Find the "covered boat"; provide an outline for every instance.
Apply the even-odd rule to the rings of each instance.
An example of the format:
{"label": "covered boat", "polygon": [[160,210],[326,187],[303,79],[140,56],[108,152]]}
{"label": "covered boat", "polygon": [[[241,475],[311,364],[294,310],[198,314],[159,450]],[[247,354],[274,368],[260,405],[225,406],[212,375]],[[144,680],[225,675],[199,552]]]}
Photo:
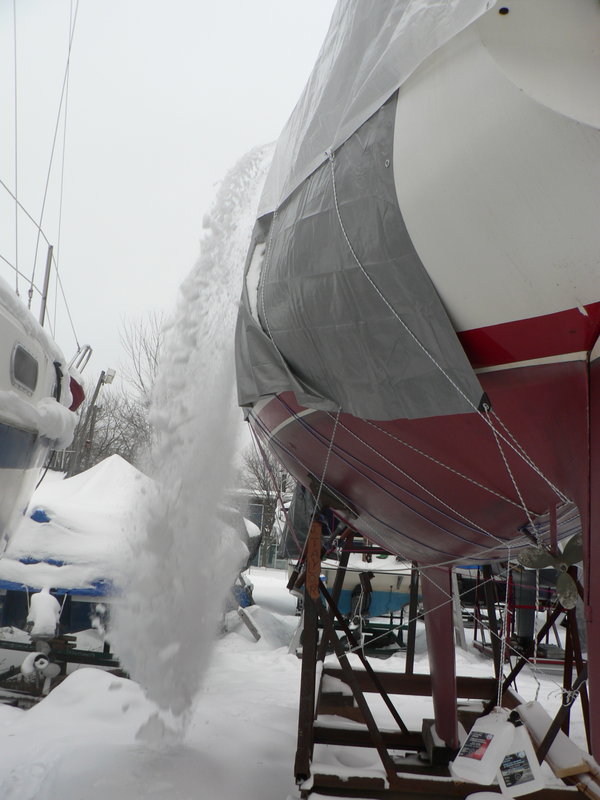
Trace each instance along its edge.
{"label": "covered boat", "polygon": [[532,541],[555,549],[557,540],[582,531],[594,748],[600,750],[600,637],[598,633],[598,588],[590,578],[599,557],[600,289],[598,255],[600,248],[600,50],[600,7],[595,0],[527,0],[501,5],[485,0],[339,2],[314,71],[279,141],[262,198],[248,256],[236,336],[239,401],[253,430],[303,485],[322,489],[358,531],[388,551],[420,564],[438,732],[450,747],[457,743],[455,674],[449,669],[452,640],[450,566],[513,558]]}

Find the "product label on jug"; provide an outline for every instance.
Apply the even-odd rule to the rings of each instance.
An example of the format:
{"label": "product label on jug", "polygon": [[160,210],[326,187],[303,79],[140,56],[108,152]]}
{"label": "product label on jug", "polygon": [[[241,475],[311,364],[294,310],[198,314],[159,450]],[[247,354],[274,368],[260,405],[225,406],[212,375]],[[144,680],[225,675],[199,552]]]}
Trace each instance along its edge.
{"label": "product label on jug", "polygon": [[500,769],[504,782],[508,788],[534,780],[534,776],[527,755],[525,751],[517,751],[506,756],[501,764]]}
{"label": "product label on jug", "polygon": [[487,749],[494,738],[493,734],[483,731],[471,731],[460,750],[459,757],[470,758],[476,760],[482,760]]}

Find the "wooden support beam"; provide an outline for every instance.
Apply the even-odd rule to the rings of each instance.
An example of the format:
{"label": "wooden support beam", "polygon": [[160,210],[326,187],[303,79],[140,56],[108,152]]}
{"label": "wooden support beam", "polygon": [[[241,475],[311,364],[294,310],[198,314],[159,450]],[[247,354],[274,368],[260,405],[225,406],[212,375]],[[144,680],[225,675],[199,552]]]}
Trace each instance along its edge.
{"label": "wooden support beam", "polygon": [[482,570],[484,582],[484,594],[488,618],[488,627],[490,635],[495,675],[497,677],[501,674],[502,666],[500,662],[501,656],[501,639],[498,628],[498,624],[496,610],[496,590],[493,578],[492,570],[490,565],[483,565]]}
{"label": "wooden support beam", "polygon": [[384,768],[390,786],[394,787],[396,779],[396,769],[373,717],[371,711],[362,691],[359,686],[348,660],[347,655],[335,632],[332,620],[324,606],[318,603],[318,612],[324,629],[327,633],[334,647],[334,650],[339,662],[344,681],[350,688],[354,696],[356,703],[362,714],[374,747],[378,753]]}
{"label": "wooden support beam", "polygon": [[[341,778],[337,775],[318,773],[318,764],[313,779],[313,787],[311,791],[329,797],[348,798],[363,798],[367,797],[371,800],[423,800],[428,797],[438,800],[463,800],[471,794],[481,792],[490,792],[490,786],[456,781],[446,778],[431,776],[422,777],[417,775],[402,773],[397,777],[396,787],[385,787],[383,778],[361,776]],[[570,787],[545,788],[538,792],[527,795],[528,800],[571,800],[580,796]],[[310,792],[303,795],[310,798]]]}
{"label": "wooden support beam", "polygon": [[564,700],[538,749],[536,754],[540,763],[544,760],[564,721],[569,715],[572,706],[582,685],[587,679],[588,672],[586,663],[573,685],[571,698],[566,703]]}
{"label": "wooden support beam", "polygon": [[[571,634],[571,640],[573,656],[578,673],[581,673],[584,665],[579,628],[576,610],[574,609],[567,613],[567,624]],[[587,685],[585,682],[581,687],[580,694],[587,744],[589,752],[592,753],[591,746],[590,705]],[[571,566],[568,571],[571,576],[575,579],[577,576],[577,567]]]}
{"label": "wooden support beam", "polygon": [[406,674],[412,674],[414,670],[414,664],[416,637],[416,628],[418,605],[419,572],[417,563],[412,563],[409,602],[409,617],[407,637],[407,644],[405,670]]}
{"label": "wooden support beam", "polygon": [[[326,602],[330,612],[331,626],[329,630],[334,631],[333,622],[333,618],[337,619],[351,646],[356,649],[356,654],[360,659],[365,671],[365,674],[369,676],[371,689],[379,693],[391,714],[401,730],[407,734],[408,729],[395,707],[392,703],[379,678],[379,675],[373,669],[364,655],[353,633],[337,608],[333,603],[332,599],[325,586],[321,583],[321,591]],[[331,640],[331,635],[328,636],[335,648],[335,644],[340,643],[335,632],[332,634],[336,641]]]}
{"label": "wooden support beam", "polygon": [[[348,529],[338,567],[336,571],[336,575],[332,589],[331,597],[334,604],[337,608],[346,572],[346,568],[349,560],[350,550],[354,535],[353,531]],[[326,653],[328,642],[328,637],[323,635],[320,643],[318,655],[318,660],[324,660]],[[333,611],[330,608],[330,615],[333,615]]]}
{"label": "wooden support beam", "polygon": [[[522,669],[528,662],[529,657],[533,655],[535,643],[531,642],[526,649],[524,655],[519,660],[504,681],[502,688],[502,694],[505,693],[514,681]],[[563,612],[562,608],[557,606],[553,611],[538,633],[537,639],[538,644],[542,642],[547,632],[558,618]],[[485,713],[489,712],[496,703],[496,695],[493,695],[486,707]]]}
{"label": "wooden support beam", "polygon": [[308,535],[306,549],[306,574],[303,611],[303,632],[297,750],[295,760],[294,773],[298,782],[305,780],[309,777],[313,746],[313,725],[315,713],[318,618],[317,606],[321,605],[319,595],[320,558],[321,548],[321,524],[313,521]]}
{"label": "wooden support beam", "polygon": [[[419,674],[407,675],[403,673],[391,673],[381,672],[376,674],[379,682],[387,694],[402,694],[410,696],[432,696],[431,682],[430,674]],[[493,677],[488,678],[465,676],[457,676],[457,697],[467,699],[487,699],[497,688],[497,682]],[[374,692],[371,676],[366,672],[354,670],[355,676],[362,691]],[[341,670],[335,667],[325,666],[324,674],[343,680]]]}
{"label": "wooden support beam", "polygon": [[[317,718],[314,729],[315,743],[331,745],[373,748],[373,742],[366,727],[346,728],[329,727],[326,723],[320,723]],[[418,751],[424,750],[423,735],[419,732],[413,732],[405,733],[398,731],[380,730],[383,742],[387,749]]]}

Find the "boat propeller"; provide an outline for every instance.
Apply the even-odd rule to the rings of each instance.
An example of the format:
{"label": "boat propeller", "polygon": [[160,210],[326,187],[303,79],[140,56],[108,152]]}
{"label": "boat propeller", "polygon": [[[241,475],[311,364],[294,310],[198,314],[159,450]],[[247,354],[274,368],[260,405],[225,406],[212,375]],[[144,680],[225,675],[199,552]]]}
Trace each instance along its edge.
{"label": "boat propeller", "polygon": [[555,555],[545,548],[540,546],[532,546],[525,549],[518,557],[519,564],[527,568],[540,569],[550,567],[554,568],[558,574],[556,589],[559,601],[565,609],[573,609],[576,605],[578,594],[577,586],[573,578],[568,572],[569,567],[581,562],[583,558],[583,543],[581,534],[577,534],[565,545],[564,550],[560,551]]}

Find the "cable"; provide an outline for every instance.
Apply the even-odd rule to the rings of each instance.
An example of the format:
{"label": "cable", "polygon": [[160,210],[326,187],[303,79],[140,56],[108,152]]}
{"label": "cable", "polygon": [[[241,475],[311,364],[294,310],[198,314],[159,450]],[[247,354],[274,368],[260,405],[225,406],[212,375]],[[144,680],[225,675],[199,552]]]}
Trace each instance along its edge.
{"label": "cable", "polygon": [[19,297],[19,242],[18,219],[18,202],[17,198],[18,194],[18,69],[17,46],[17,23],[16,0],[13,0],[13,40],[14,62],[14,171],[15,191],[14,195],[15,205],[15,292]]}
{"label": "cable", "polygon": [[[39,220],[38,235],[36,243],[31,280],[32,285],[34,280],[37,266],[37,259],[39,247],[39,235],[43,220],[48,192],[53,161],[63,104],[69,75],[71,51],[72,47],[76,24],[79,5],[79,0],[77,0],[77,3],[69,37],[68,51],[59,104],[54,132],[50,156],[47,174]],[[29,306],[32,304],[30,299]]]}

